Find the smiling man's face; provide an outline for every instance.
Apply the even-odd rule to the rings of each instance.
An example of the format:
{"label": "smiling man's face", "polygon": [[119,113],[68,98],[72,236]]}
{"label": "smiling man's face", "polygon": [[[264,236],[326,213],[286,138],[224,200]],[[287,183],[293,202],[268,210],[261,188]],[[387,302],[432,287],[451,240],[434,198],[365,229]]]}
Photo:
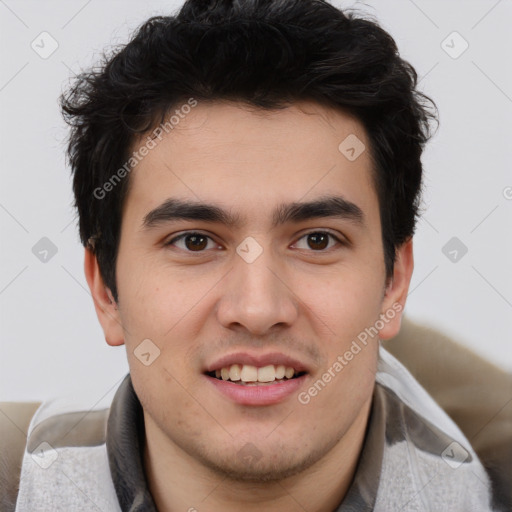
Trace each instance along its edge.
{"label": "smiling man's face", "polygon": [[[231,102],[198,103],[144,158],[130,174],[131,185],[124,206],[116,273],[119,298],[118,309],[102,301],[97,268],[90,252],[85,260],[88,280],[95,293],[97,310],[109,344],[126,344],[132,382],[143,407],[149,451],[188,461],[191,467],[208,468],[237,480],[266,481],[287,477],[344,453],[359,453],[372,399],[378,350],[378,337],[371,338],[349,362],[344,356],[357,336],[395,306],[404,303],[412,270],[412,243],[405,244],[398,253],[393,281],[386,283],[378,200],[371,175],[369,141],[361,124],[350,116],[312,102],[302,102],[280,111],[264,111]],[[279,364],[296,369],[300,377],[253,385],[217,380],[215,371],[239,363],[243,378],[254,381],[256,369]],[[338,147],[349,135],[355,135],[367,148],[352,162]],[[397,334],[401,320],[398,313],[386,321],[379,335],[384,340]],[[331,367],[331,379],[305,404],[299,400]],[[330,199],[331,209],[300,208],[301,204]],[[212,210],[183,208],[188,203],[215,206],[219,218],[213,219]],[[261,371],[261,381],[275,378],[272,367]],[[146,355],[141,363],[138,347],[144,339]],[[340,355],[346,363],[339,372],[333,370]],[[188,213],[190,219],[180,218],[175,213]],[[238,378],[236,366],[230,376]],[[147,141],[144,137],[132,149]]]}

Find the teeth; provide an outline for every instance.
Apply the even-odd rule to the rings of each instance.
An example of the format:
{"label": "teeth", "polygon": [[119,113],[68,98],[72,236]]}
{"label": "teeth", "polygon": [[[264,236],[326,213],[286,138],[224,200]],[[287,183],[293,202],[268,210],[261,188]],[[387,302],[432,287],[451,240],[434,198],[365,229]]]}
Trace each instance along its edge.
{"label": "teeth", "polygon": [[269,365],[259,368],[252,365],[246,365],[234,364],[215,371],[215,376],[224,380],[230,380],[235,382],[240,381],[245,383],[254,382],[266,383],[285,378],[291,379],[296,373],[293,367],[286,367],[283,365]]}
{"label": "teeth", "polygon": [[295,373],[293,368],[287,367],[285,371],[285,377],[289,379],[293,377],[294,373]]}
{"label": "teeth", "polygon": [[241,369],[240,365],[236,364],[235,364],[230,367],[229,372],[229,377],[231,381],[240,381],[241,379]]}
{"label": "teeth", "polygon": [[257,381],[258,372],[257,367],[250,365],[243,365],[242,369],[240,373],[241,380],[244,382],[253,382]]}
{"label": "teeth", "polygon": [[273,365],[269,365],[258,369],[257,374],[257,378],[258,382],[271,382],[275,380],[275,369]]}

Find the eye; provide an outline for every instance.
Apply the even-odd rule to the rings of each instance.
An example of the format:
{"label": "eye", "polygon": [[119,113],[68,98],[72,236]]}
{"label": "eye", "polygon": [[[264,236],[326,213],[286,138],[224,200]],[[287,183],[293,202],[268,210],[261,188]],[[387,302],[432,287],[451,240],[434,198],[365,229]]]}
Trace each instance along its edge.
{"label": "eye", "polygon": [[316,252],[324,251],[328,248],[330,248],[333,246],[329,246],[329,237],[342,245],[345,245],[338,237],[331,233],[327,231],[315,231],[306,234],[302,236],[299,240],[306,239],[307,247],[299,247],[299,249],[308,248],[308,247],[312,249]]}
{"label": "eye", "polygon": [[204,252],[203,249],[206,249],[208,245],[208,241],[213,242],[212,238],[202,233],[196,232],[185,232],[178,236],[165,243],[165,246],[173,245],[179,242],[183,241],[184,247],[179,247],[182,249],[189,252]]}
{"label": "eye", "polygon": [[[212,242],[213,246],[218,246],[211,237],[203,233],[190,231],[191,232],[185,232],[163,244],[166,246],[174,245],[185,251],[199,253],[204,252],[205,249],[212,248],[212,246],[208,247],[208,241]],[[315,252],[323,252],[327,249],[332,247],[329,243],[331,239],[341,245],[346,245],[340,239],[332,233],[327,231],[315,231],[303,235],[299,240],[307,239],[306,243],[306,247],[297,247],[300,249],[311,249]],[[175,244],[179,242],[184,242],[181,247]]]}

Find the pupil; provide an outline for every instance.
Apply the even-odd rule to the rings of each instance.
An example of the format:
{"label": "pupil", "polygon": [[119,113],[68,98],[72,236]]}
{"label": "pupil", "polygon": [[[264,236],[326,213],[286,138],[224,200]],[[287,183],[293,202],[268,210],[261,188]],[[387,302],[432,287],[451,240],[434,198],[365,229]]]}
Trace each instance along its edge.
{"label": "pupil", "polygon": [[[325,249],[328,244],[328,236],[324,233],[313,233],[308,235],[310,243],[310,247],[313,249]],[[194,250],[197,249],[201,250],[205,248],[207,244],[205,245],[206,237],[202,235],[188,235],[186,238],[186,242],[187,248]]]}
{"label": "pupil", "polygon": [[[326,234],[322,233],[313,233],[309,235],[309,241],[313,240],[313,244],[309,244],[311,248],[316,249],[324,249],[328,244],[328,237]],[[322,238],[322,241],[318,241]],[[326,243],[322,243],[323,240],[323,242],[327,242]],[[313,246],[316,245],[316,247]],[[320,245],[320,247],[317,246]]]}
{"label": "pupil", "polygon": [[[194,250],[195,249],[201,249],[205,248],[207,244],[205,243],[206,237],[202,235],[188,235],[186,238],[186,242],[187,248]],[[201,240],[204,242],[202,244],[197,242]],[[191,244],[187,243],[191,240]]]}

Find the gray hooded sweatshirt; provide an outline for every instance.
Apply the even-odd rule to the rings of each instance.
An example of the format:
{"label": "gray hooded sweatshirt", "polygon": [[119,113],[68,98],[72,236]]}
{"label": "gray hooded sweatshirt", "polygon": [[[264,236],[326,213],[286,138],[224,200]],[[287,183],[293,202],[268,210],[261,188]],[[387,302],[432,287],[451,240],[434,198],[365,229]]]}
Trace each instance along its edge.
{"label": "gray hooded sweatshirt", "polygon": [[[378,369],[369,419],[364,442],[353,480],[346,495],[334,512],[497,512],[503,510],[494,504],[489,477],[465,436],[398,360],[380,346]],[[32,419],[23,460],[16,512],[70,511],[155,512],[157,508],[150,493],[143,463],[144,427],[142,408],[128,374],[122,382],[108,407],[90,409],[75,403],[53,400],[42,404]],[[195,507],[191,496],[191,510],[202,510],[198,503]]]}

